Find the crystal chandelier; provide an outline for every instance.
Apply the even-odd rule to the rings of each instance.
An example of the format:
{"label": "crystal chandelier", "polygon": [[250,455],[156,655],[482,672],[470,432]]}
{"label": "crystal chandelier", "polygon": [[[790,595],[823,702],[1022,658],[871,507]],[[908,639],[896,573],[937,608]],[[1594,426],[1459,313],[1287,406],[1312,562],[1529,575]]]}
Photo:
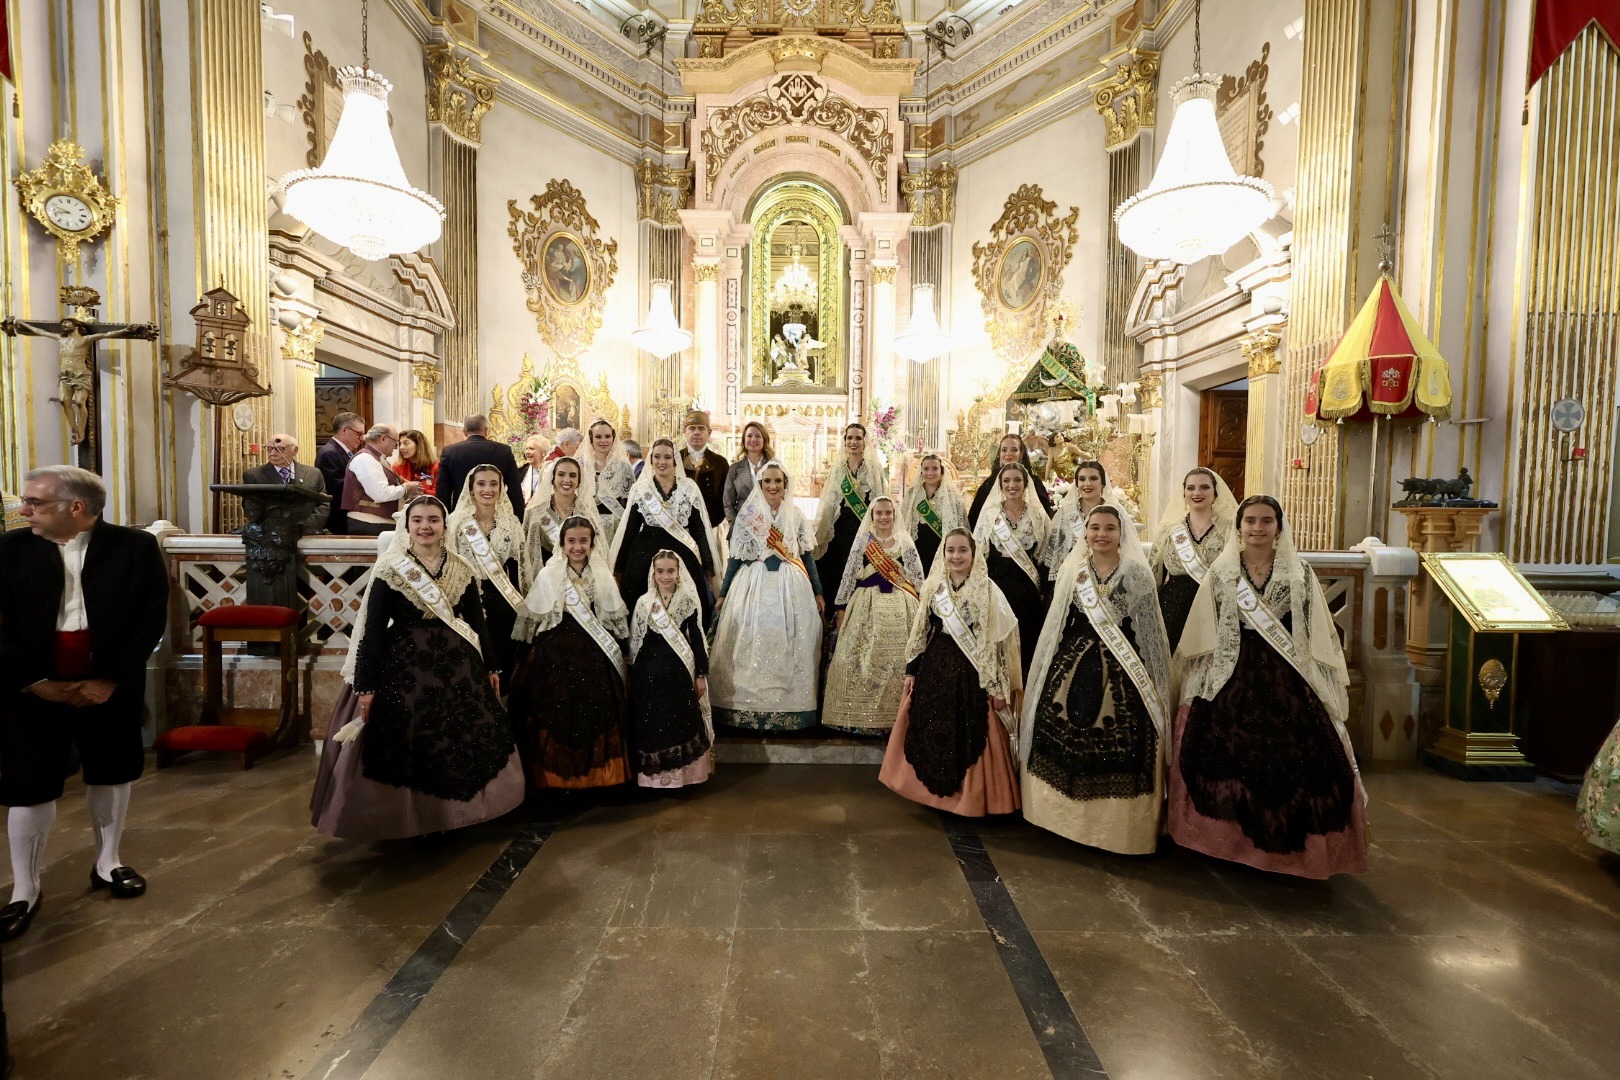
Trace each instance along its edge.
{"label": "crystal chandelier", "polygon": [[388,126],[387,97],[393,86],[369,66],[366,4],[362,2],[362,66],[346,66],[337,71],[343,95],[343,110],[324,159],[317,169],[298,169],[283,176],[277,183],[284,195],[284,212],[368,261],[417,250],[439,239],[445,214],[441,202],[409,184]]}
{"label": "crystal chandelier", "polygon": [[1148,188],[1121,203],[1113,213],[1122,243],[1146,259],[1170,259],[1186,265],[1222,253],[1271,218],[1274,189],[1265,180],[1237,174],[1229,160],[1216,118],[1215,101],[1221,78],[1201,70],[1201,0],[1194,12],[1194,73],[1171,89],[1175,111],[1163,154]]}
{"label": "crystal chandelier", "polygon": [[892,337],[891,346],[894,352],[904,358],[918,362],[924,362],[940,357],[950,350],[953,340],[939,327],[934,308],[935,285],[930,284],[915,284],[913,288],[911,314],[907,330]]}
{"label": "crystal chandelier", "polygon": [[651,281],[651,297],[645,323],[630,333],[631,342],[660,360],[689,348],[693,340],[693,334],[681,328],[675,315],[672,302],[672,281],[665,279]]}
{"label": "crystal chandelier", "polygon": [[793,309],[808,310],[815,306],[818,296],[817,284],[802,261],[805,246],[797,241],[790,245],[790,263],[778,278],[772,293],[772,309],[780,311]]}

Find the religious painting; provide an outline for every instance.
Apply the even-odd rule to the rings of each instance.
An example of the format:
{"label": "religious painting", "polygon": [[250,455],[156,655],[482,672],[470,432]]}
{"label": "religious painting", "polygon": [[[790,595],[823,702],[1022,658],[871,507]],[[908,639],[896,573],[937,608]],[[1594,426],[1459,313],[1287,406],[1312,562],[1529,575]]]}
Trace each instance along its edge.
{"label": "religious painting", "polygon": [[581,402],[579,393],[573,386],[556,386],[552,396],[551,403],[555,429],[560,431],[568,428],[581,429]]}
{"label": "religious painting", "polygon": [[553,235],[545,246],[543,260],[543,279],[547,289],[553,298],[566,305],[576,305],[587,297],[589,289],[589,271],[581,245],[573,235],[559,232]]}
{"label": "religious painting", "polygon": [[1011,245],[1002,259],[997,279],[997,284],[1002,305],[1012,312],[1020,312],[1028,308],[1036,298],[1044,273],[1040,250],[1032,240],[1021,238]]}

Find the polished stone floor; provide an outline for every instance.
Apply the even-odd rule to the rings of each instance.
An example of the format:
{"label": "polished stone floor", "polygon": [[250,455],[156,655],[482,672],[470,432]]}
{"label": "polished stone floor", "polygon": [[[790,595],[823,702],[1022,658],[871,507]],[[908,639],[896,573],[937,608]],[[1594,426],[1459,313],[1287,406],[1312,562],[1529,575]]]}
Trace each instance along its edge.
{"label": "polished stone floor", "polygon": [[[1042,1054],[1076,1019],[1107,1076],[1120,1080],[1613,1078],[1620,1067],[1620,868],[1575,835],[1570,795],[1539,785],[1467,784],[1413,767],[1368,772],[1375,846],[1368,876],[1322,884],[1275,878],[1173,849],[1135,860],[1091,852],[1012,820],[973,826],[1001,879],[970,889],[941,817],[887,793],[869,766],[731,765],[693,793],[547,803],[440,843],[363,846],[313,836],[305,808],[313,765],[307,752],[241,772],[224,762],[181,765],[137,784],[124,856],[151,879],[148,897],[123,903],[85,889],[92,846],[81,797],[69,794],[51,842],[43,911],[26,937],[4,947],[5,998],[19,1078],[372,1078],[693,1078],[996,1078],[1098,1076]],[[1026,1015],[1032,967],[1055,978],[1057,1010]],[[976,895],[1006,898],[988,928]],[[1023,956],[1009,927],[1027,928],[1035,947]]]}

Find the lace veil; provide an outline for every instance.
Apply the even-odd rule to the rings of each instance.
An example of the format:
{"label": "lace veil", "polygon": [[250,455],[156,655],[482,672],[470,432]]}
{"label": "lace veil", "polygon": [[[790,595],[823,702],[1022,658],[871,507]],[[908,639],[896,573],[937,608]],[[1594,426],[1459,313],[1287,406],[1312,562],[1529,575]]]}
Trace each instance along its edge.
{"label": "lace veil", "polygon": [[901,566],[907,579],[915,586],[920,588],[925,576],[913,537],[900,523],[901,516],[893,498],[881,494],[872,500],[854,539],[835,600],[836,605],[847,605],[853,596],[865,565],[864,553],[870,541],[876,539],[872,513],[879,502],[885,502],[895,509],[895,522],[891,536],[892,547],[889,552]]}
{"label": "lace veil", "polygon": [[[434,496],[423,495],[414,499],[394,515],[395,529],[377,536],[377,555],[358,609],[358,615],[350,637],[349,648],[340,672],[343,679],[352,684],[365,627],[372,589],[378,579],[384,580],[419,608],[414,589],[407,586],[398,571],[391,566],[392,562],[409,551],[409,536],[405,526],[411,508],[421,503],[432,503],[445,512],[444,504]],[[469,564],[455,553],[455,546],[447,533],[445,542],[447,554],[445,568],[437,582],[452,606],[459,601],[467,586],[476,578]],[[424,609],[423,614],[434,614]]]}
{"label": "lace veil", "polygon": [[802,554],[810,552],[815,544],[814,536],[802,512],[792,499],[792,479],[780,461],[773,459],[761,466],[761,475],[766,468],[774,467],[781,471],[786,479],[782,503],[774,516],[760,484],[755,485],[737,515],[728,540],[730,557],[746,562],[762,560],[771,554],[768,544],[769,532],[773,525],[779,529],[788,548]]}
{"label": "lace veil", "polygon": [[596,468],[595,450],[590,435],[590,428],[586,432],[586,441],[581,447],[577,455],[582,461],[592,465],[592,493],[596,494],[598,474],[604,478],[600,485],[604,494],[617,496],[622,501],[634,477],[634,469],[615,426],[603,418],[594,422],[591,427],[605,424],[614,432],[615,438],[600,469]]}
{"label": "lace veil", "polygon": [[[983,545],[976,543],[973,565],[964,584],[952,590],[953,599],[964,619],[973,631],[978,647],[976,654],[970,657],[979,675],[980,685],[987,692],[1010,702],[1022,686],[1018,629],[1016,618],[1001,591],[989,578]],[[941,585],[950,581],[942,548],[920,591],[921,602],[912,623],[906,653],[908,663],[922,653],[928,642],[929,620],[933,598]]]}
{"label": "lace veil", "polygon": [[[606,532],[596,508],[594,493],[594,477],[587,472],[578,458],[566,456],[545,462],[535,496],[524,515],[524,550],[522,578],[525,584],[532,583],[545,562],[545,542],[550,539],[554,552],[558,546],[552,535],[566,516],[581,516],[591,522],[599,538]],[[569,514],[559,514],[551,508],[555,491],[554,476],[556,465],[565,461],[574,464],[581,474],[580,484],[576,489],[574,510]]]}
{"label": "lace veil", "polygon": [[[558,556],[549,560],[530,586],[513,632],[514,639],[528,643],[537,634],[554,628],[565,615],[565,594],[569,571],[566,557]],[[585,589],[598,617],[606,629],[616,638],[622,640],[627,636],[627,610],[599,544],[601,537],[597,534],[586,566]]]}
{"label": "lace veil", "polygon": [[[674,474],[676,487],[667,505],[675,519],[683,523],[688,520],[691,509],[695,508],[700,515],[713,566],[723,574],[724,567],[717,531],[709,519],[705,502],[696,482],[683,473],[678,457]],[[649,463],[624,495],[626,520],[630,509],[647,493],[658,499],[652,467]],[[615,532],[607,558],[610,566],[616,565],[626,531],[621,518],[620,526]]]}
{"label": "lace veil", "polygon": [[938,453],[927,453],[919,460],[910,477],[901,500],[900,527],[913,536],[920,520],[915,508],[925,494],[920,463],[931,458],[941,462],[942,472],[940,484],[931,501],[940,519],[943,534],[955,528],[965,528],[967,524],[967,507],[955,471]]}
{"label": "lace veil", "polygon": [[[672,549],[662,549],[653,556],[652,564],[665,557],[674,558],[678,566],[678,580],[674,597],[664,608],[678,627],[690,616],[701,609],[696,585],[684,561]],[[647,580],[647,591],[638,599],[630,625],[630,644],[628,657],[633,663],[650,628],[651,607],[659,595],[654,576],[655,565],[649,565]]]}
{"label": "lace veil", "polygon": [[491,465],[478,465],[473,468],[464,480],[456,510],[450,514],[447,526],[447,544],[471,566],[475,577],[483,579],[483,567],[465,549],[461,533],[466,522],[475,520],[475,502],[472,489],[474,479],[482,473],[492,473],[502,484],[495,502],[493,526],[488,536],[492,554],[499,564],[515,558],[522,566],[525,556],[525,529],[512,508],[505,483],[499,469]]}
{"label": "lace veil", "polygon": [[[1170,539],[1171,530],[1184,523],[1188,513],[1184,496],[1180,500],[1171,499],[1156,528],[1150,559],[1150,566],[1156,577],[1167,565],[1172,573],[1186,573],[1182,561]],[[1184,473],[1183,482],[1194,473],[1202,473],[1212,478],[1216,495],[1213,507],[1214,517],[1211,540],[1215,541],[1215,555],[1219,554],[1232,540],[1238,509],[1238,502],[1227,483],[1211,469],[1201,466]]]}
{"label": "lace veil", "polygon": [[[834,529],[843,504],[842,480],[850,474],[847,454],[840,443],[822,487],[815,522],[815,553],[818,558],[823,554],[834,533]],[[860,490],[862,479],[867,483],[869,500],[888,492],[887,479],[873,439],[867,438],[863,459],[854,476],[855,487]]]}
{"label": "lace veil", "polygon": [[[1025,477],[1025,518],[1031,521],[1038,544],[1031,556],[1032,560],[1039,558],[1044,552],[1053,521],[1036,495],[1029,469],[1020,465]],[[1002,469],[1010,466],[998,466],[995,475],[996,481],[992,486],[981,511],[974,533],[975,539],[981,551],[988,544],[992,543],[992,530],[1005,502],[999,478]]]}

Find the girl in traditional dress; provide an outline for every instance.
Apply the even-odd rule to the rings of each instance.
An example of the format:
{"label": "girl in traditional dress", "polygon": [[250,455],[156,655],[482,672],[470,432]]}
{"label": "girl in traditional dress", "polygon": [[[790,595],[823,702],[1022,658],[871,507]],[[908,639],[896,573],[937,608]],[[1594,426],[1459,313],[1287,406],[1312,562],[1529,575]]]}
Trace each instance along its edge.
{"label": "girl in traditional dress", "polygon": [[1210,566],[1231,540],[1238,502],[1225,482],[1209,468],[1197,467],[1185,474],[1182,491],[1184,504],[1168,509],[1153,545],[1150,563],[1156,579],[1161,608],[1172,651],[1177,647],[1196,594]]}
{"label": "girl in traditional dress", "polygon": [[728,569],[717,600],[719,614],[711,652],[710,693],[716,723],[761,730],[793,730],[814,727],[817,721],[816,695],[824,604],[815,562],[809,556],[815,544],[808,523],[789,495],[789,478],[779,462],[771,461],[761,470],[759,482],[738,514],[730,536]]}
{"label": "girl in traditional dress", "polygon": [[1078,463],[1075,473],[1075,482],[1065,495],[1052,519],[1047,541],[1039,560],[1046,568],[1048,580],[1055,582],[1061,567],[1071,551],[1080,543],[1089,512],[1109,500],[1107,472],[1100,462],[1089,460]]}
{"label": "girl in traditional dress", "polygon": [[566,456],[546,462],[542,468],[540,484],[524,515],[525,535],[522,583],[525,589],[531,584],[547,561],[561,551],[560,536],[561,526],[568,518],[578,516],[590,521],[599,536],[603,535],[602,524],[596,513],[594,501],[582,491],[582,466],[576,458]]}
{"label": "girl in traditional dress", "polygon": [[626,605],[633,606],[645,590],[654,554],[666,549],[678,552],[697,586],[705,627],[715,610],[710,582],[720,563],[718,536],[710,523],[701,491],[678,465],[672,440],[659,438],[648,451],[648,466],[628,491],[628,507],[607,559],[619,580]]}
{"label": "girl in traditional dress", "polygon": [[322,834],[363,841],[394,839],[446,831],[499,817],[518,806],[524,798],[522,771],[508,723],[496,693],[497,676],[482,659],[493,650],[483,617],[478,582],[469,565],[447,548],[445,507],[435,497],[421,496],[408,503],[392,542],[374,566],[343,673],[346,684],[329,729],[336,733],[325,743],[312,801],[312,824]]}
{"label": "girl in traditional dress", "polygon": [[596,545],[596,528],[582,516],[565,520],[560,535],[562,558],[552,558],[537,575],[525,598],[525,618],[519,620],[517,635],[532,644],[517,660],[510,700],[512,721],[531,785],[542,788],[586,788],[621,784],[628,780],[626,666],[621,644],[628,634],[627,612],[606,563]]}
{"label": "girl in traditional dress", "polygon": [[677,552],[665,549],[653,557],[646,589],[636,603],[631,623],[629,692],[634,769],[639,787],[675,788],[704,782],[710,776],[713,733],[707,694],[708,659],[697,588]]}
{"label": "girl in traditional dress", "polygon": [[947,474],[944,461],[938,454],[928,453],[920,460],[915,478],[905,492],[901,502],[902,528],[912,537],[925,572],[932,566],[943,536],[953,528],[966,527],[966,511],[960,487]]}
{"label": "girl in traditional dress", "polygon": [[1036,561],[1047,541],[1050,523],[1039,502],[1027,497],[1030,474],[1017,462],[1002,466],[998,472],[998,487],[987,499],[974,534],[976,546],[984,552],[990,578],[996,584],[1015,614],[1021,633],[1022,659],[1026,670],[1031,660],[1045,613],[1044,577]]}
{"label": "girl in traditional dress", "polygon": [[1181,846],[1262,869],[1312,878],[1365,871],[1367,851],[1365,797],[1346,729],[1348,679],[1343,653],[1318,580],[1297,552],[1277,501],[1259,494],[1240,503],[1234,542],[1215,560],[1197,594],[1176,655],[1183,685],[1170,766],[1169,832]]}
{"label": "girl in traditional dress", "polygon": [[899,706],[906,663],[905,641],[918,606],[918,592],[926,576],[911,536],[897,526],[898,506],[892,498],[880,496],[873,500],[857,533],[835,601],[838,639],[827,677],[821,724],[829,728],[860,733],[886,733],[892,726]]}
{"label": "girl in traditional dress", "polygon": [[986,502],[998,488],[1000,469],[1007,464],[1020,463],[1029,474],[1035,494],[1035,499],[1049,517],[1053,512],[1053,505],[1050,497],[1039,477],[1034,476],[1030,457],[1021,437],[1010,433],[1000,439],[995,460],[990,464],[991,471],[976,491],[968,515],[968,528],[976,528]]}
{"label": "girl in traditional dress", "polygon": [[822,489],[815,524],[815,554],[819,578],[830,586],[841,581],[854,539],[872,499],[887,492],[887,480],[874,448],[869,448],[866,429],[859,422],[846,426],[843,436],[843,452],[835,456]]}
{"label": "girl in traditional dress", "polygon": [[1616,725],[1604,742],[1588,770],[1577,800],[1578,822],[1579,831],[1593,844],[1610,852],[1620,853],[1620,725]]}
{"label": "girl in traditional dress", "polygon": [[733,524],[738,513],[757,483],[758,474],[768,462],[774,459],[768,431],[759,421],[749,421],[744,426],[741,439],[742,451],[730,467],[723,494],[723,503],[727,524]]}
{"label": "girl in traditional dress", "polygon": [[611,542],[625,513],[627,496],[635,478],[633,467],[613,425],[606,420],[597,420],[588,428],[589,451],[584,455],[592,474],[591,478],[597,512],[605,530],[601,541],[604,546]]}
{"label": "girl in traditional dress", "polygon": [[881,782],[904,797],[927,806],[970,817],[1014,812],[1021,804],[1012,746],[1022,686],[1018,625],[1005,598],[989,577],[982,552],[967,529],[954,529],[945,535],[941,553],[922,588],[922,601],[911,626],[902,699],[880,772]]}
{"label": "girl in traditional dress", "polygon": [[1128,518],[1116,506],[1101,504],[1087,514],[1082,543],[1074,547],[1058,573],[1055,592],[1030,669],[1020,732],[1023,811],[1028,821],[1077,842],[1123,854],[1153,853],[1161,833],[1164,779],[1172,693],[1171,656],[1148,563]]}
{"label": "girl in traditional dress", "polygon": [[483,608],[493,646],[485,658],[488,666],[500,675],[503,688],[509,683],[513,650],[512,632],[518,610],[522,605],[523,526],[512,509],[501,470],[492,464],[475,465],[464,482],[464,489],[448,524],[450,541],[456,554],[469,564],[480,584]]}

